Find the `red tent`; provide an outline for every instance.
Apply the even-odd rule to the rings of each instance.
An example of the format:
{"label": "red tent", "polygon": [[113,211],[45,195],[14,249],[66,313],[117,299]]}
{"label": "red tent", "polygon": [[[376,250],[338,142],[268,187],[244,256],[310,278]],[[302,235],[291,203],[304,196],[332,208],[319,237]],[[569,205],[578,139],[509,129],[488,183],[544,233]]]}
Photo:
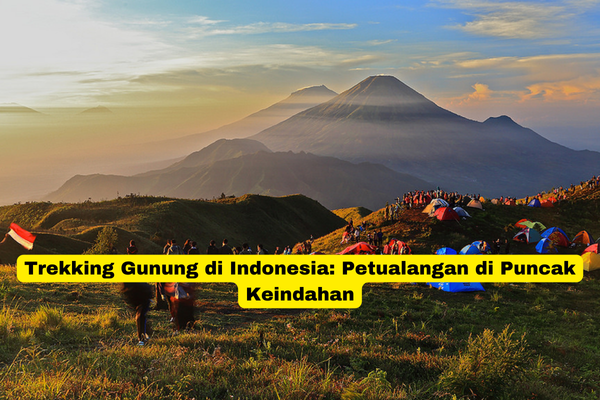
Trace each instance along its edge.
{"label": "red tent", "polygon": [[598,254],[598,250],[599,244],[596,243],[588,247],[584,250],[583,254],[588,253],[594,253]]}
{"label": "red tent", "polygon": [[548,200],[544,200],[540,202],[541,206],[541,207],[546,208],[554,207],[554,203]]}
{"label": "red tent", "polygon": [[438,220],[443,221],[454,220],[458,221],[460,218],[456,211],[455,211],[450,207],[441,207],[435,211],[435,216]]}
{"label": "red tent", "polygon": [[375,254],[377,247],[369,244],[365,242],[360,242],[358,243],[348,247],[341,252],[336,254],[344,255],[342,254]]}

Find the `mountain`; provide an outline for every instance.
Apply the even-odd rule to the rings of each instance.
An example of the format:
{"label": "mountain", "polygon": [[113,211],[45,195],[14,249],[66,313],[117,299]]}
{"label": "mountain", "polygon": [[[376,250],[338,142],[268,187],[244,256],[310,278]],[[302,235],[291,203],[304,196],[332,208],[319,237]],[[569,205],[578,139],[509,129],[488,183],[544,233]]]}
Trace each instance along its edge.
{"label": "mountain", "polygon": [[103,106],[98,106],[93,108],[87,109],[79,113],[79,115],[93,115],[112,114],[111,110]]}
{"label": "mountain", "polygon": [[16,103],[9,103],[7,104],[0,104],[0,114],[40,114],[41,116],[41,113],[35,110],[21,105]]}
{"label": "mountain", "polygon": [[329,100],[338,94],[324,86],[320,86],[313,86],[297,90],[290,94],[287,98],[264,109],[254,113],[238,121],[210,131],[199,134],[190,135],[185,137],[186,142],[192,142],[197,139],[204,139],[208,138],[219,139],[244,138],[257,133],[286,119],[300,112],[308,109]]}
{"label": "mountain", "polygon": [[[171,165],[161,170],[160,173],[172,171],[182,168],[188,168],[197,167],[223,160],[236,158],[246,154],[252,154],[260,151],[271,152],[266,146],[260,142],[247,139],[220,139],[199,151],[192,153],[182,160]],[[139,175],[151,175],[156,173],[156,171],[153,171]]]}
{"label": "mountain", "polygon": [[451,190],[480,193],[489,196],[511,195],[520,196],[555,186],[566,185],[585,179],[600,166],[600,153],[585,151],[575,151],[551,142],[534,132],[515,123],[507,117],[492,118],[483,123],[467,119],[440,107],[392,76],[372,76],[330,100],[296,115],[251,137],[268,145],[272,151],[305,151],[320,155],[337,157],[348,161],[381,163],[395,170],[415,176]]}
{"label": "mountain", "polygon": [[240,120],[213,130],[162,141],[143,144],[139,145],[139,151],[157,153],[172,158],[184,155],[191,150],[201,149],[219,139],[246,138],[280,122],[300,112],[322,103],[334,97],[338,94],[322,85],[304,88],[293,92],[285,99],[266,108],[256,112]]}
{"label": "mountain", "polygon": [[330,209],[361,205],[372,208],[377,208],[408,190],[430,188],[429,184],[419,179],[393,171],[383,166],[370,163],[355,164],[330,157],[317,156],[312,154],[285,152],[272,153],[259,142],[246,139],[221,140],[165,169],[132,176],[104,175],[78,175],[70,179],[56,191],[48,195],[46,199],[54,202],[111,199],[119,195],[136,194],[198,199],[218,197],[222,195],[242,195],[248,193],[277,196],[299,193],[313,198]]}

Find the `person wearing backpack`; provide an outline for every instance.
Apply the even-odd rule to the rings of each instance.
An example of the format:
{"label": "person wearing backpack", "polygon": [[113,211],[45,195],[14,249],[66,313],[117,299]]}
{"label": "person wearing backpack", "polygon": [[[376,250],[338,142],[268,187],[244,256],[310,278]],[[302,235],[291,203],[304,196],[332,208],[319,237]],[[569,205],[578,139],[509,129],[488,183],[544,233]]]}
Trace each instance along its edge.
{"label": "person wearing backpack", "polygon": [[167,253],[169,255],[179,255],[184,254],[183,251],[179,245],[178,247],[176,240],[174,239],[171,240],[171,245],[168,250]]}
{"label": "person wearing backpack", "polygon": [[135,317],[138,339],[138,345],[142,346],[146,344],[150,337],[149,333],[150,329],[147,323],[147,314],[150,308],[151,300],[154,294],[152,286],[146,283],[123,283],[121,286],[120,291],[126,303],[135,310]]}

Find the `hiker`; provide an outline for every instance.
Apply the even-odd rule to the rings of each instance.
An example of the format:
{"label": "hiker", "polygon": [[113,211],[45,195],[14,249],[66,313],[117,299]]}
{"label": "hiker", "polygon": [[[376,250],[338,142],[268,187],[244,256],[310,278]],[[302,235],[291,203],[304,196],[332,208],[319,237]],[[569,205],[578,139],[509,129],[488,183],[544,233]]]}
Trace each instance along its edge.
{"label": "hiker", "polygon": [[252,250],[250,248],[248,243],[244,243],[242,246],[242,252],[241,250],[240,254],[253,254]]}
{"label": "hiker", "polygon": [[165,297],[166,297],[169,303],[169,308],[172,322],[174,323],[174,334],[178,334],[181,329],[185,329],[192,326],[194,321],[194,289],[192,284],[188,283],[179,283],[171,282],[164,284]]}
{"label": "hiker", "polygon": [[220,254],[233,254],[233,250],[232,249],[228,244],[228,239],[223,239],[222,243],[222,247],[220,249]]}
{"label": "hiker", "polygon": [[126,250],[127,254],[129,255],[138,254],[138,250],[137,248],[134,240],[131,240],[129,244],[129,246]]}
{"label": "hiker", "polygon": [[166,244],[163,249],[163,253],[164,255],[168,254],[168,252],[171,246],[171,240],[169,239]]}
{"label": "hiker", "polygon": [[149,328],[147,324],[147,316],[150,306],[151,299],[153,296],[153,291],[152,286],[146,283],[123,283],[120,289],[126,303],[135,310],[136,314],[135,318],[138,338],[138,345],[142,346],[145,345],[150,337],[149,333]]}
{"label": "hiker", "polygon": [[190,255],[195,254],[200,254],[199,250],[197,247],[197,242],[193,241],[191,242],[191,246],[187,253],[188,254]]}
{"label": "hiker", "polygon": [[168,250],[167,253],[167,254],[172,255],[179,255],[184,254],[181,248],[181,247],[178,246],[176,240],[174,239],[171,240],[171,245]]}
{"label": "hiker", "polygon": [[184,245],[182,249],[184,255],[185,254],[189,254],[189,250],[190,250],[192,246],[192,242],[191,239],[187,239],[184,243]]}
{"label": "hiker", "polygon": [[216,246],[216,242],[213,240],[211,240],[207,249],[207,253],[205,254],[219,254],[220,252],[219,250]]}
{"label": "hiker", "polygon": [[265,249],[264,248],[262,244],[258,244],[257,247],[257,254],[260,255],[264,255],[269,254],[267,250]]}

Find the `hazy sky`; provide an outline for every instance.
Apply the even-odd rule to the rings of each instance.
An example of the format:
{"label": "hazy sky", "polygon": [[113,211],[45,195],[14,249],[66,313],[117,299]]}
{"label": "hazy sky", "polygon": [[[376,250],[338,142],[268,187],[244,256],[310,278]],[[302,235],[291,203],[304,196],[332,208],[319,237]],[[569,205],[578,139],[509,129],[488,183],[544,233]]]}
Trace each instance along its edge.
{"label": "hazy sky", "polygon": [[[600,0],[520,1],[463,0],[395,1],[292,1],[196,0],[192,1],[130,0],[9,0],[0,2],[0,104],[16,103],[44,112],[48,120],[0,119],[0,136],[6,142],[0,155],[4,162],[32,144],[28,160],[40,160],[32,147],[49,151],[50,137],[65,145],[73,142],[93,150],[100,142],[114,147],[127,146],[140,141],[195,133],[230,122],[281,100],[298,87],[323,84],[340,93],[368,76],[376,74],[392,74],[439,105],[480,122],[490,116],[507,115],[548,138],[574,148],[600,149],[597,109],[600,102]],[[110,108],[116,116],[112,122],[93,123],[91,127],[76,118],[76,111],[100,105]],[[53,154],[48,159],[61,160],[60,154]],[[72,107],[73,112],[51,110]],[[28,145],[20,140],[29,135]],[[7,142],[15,149],[5,150]],[[88,163],[87,174],[94,164]]]}

